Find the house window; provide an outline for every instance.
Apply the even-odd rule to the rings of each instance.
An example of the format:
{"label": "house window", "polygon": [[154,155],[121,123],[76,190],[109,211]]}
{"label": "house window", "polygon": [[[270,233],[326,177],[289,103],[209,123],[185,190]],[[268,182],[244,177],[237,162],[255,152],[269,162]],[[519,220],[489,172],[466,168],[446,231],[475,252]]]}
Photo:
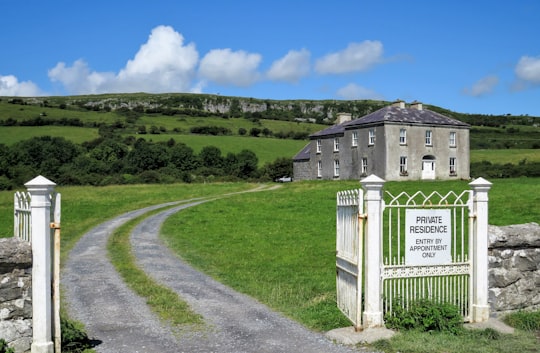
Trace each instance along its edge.
{"label": "house window", "polygon": [[456,167],[456,158],[454,157],[450,157],[449,162],[449,169],[450,175],[455,175],[457,174]]}
{"label": "house window", "polygon": [[317,153],[321,153],[321,151],[322,141],[319,139],[318,138],[316,145],[316,151]]}
{"label": "house window", "polygon": [[370,129],[369,131],[368,144],[370,145],[374,145],[375,143],[375,131],[374,129]]}
{"label": "house window", "polygon": [[400,132],[399,141],[401,145],[405,145],[406,143],[406,130],[404,129],[400,129]]}
{"label": "house window", "polygon": [[352,134],[352,146],[358,146],[358,133],[357,131],[353,131]]}
{"label": "house window", "polygon": [[339,164],[339,160],[334,160],[334,177],[338,177],[339,175],[339,170],[340,166]]}
{"label": "house window", "polygon": [[399,168],[401,176],[402,175],[407,175],[407,157],[405,156],[401,156],[400,159],[400,163]]}
{"label": "house window", "polygon": [[449,146],[452,147],[456,147],[456,132],[450,132],[449,137]]}
{"label": "house window", "polygon": [[425,135],[425,145],[428,146],[432,146],[432,131],[430,130],[426,130]]}
{"label": "house window", "polygon": [[335,137],[337,138],[334,138],[334,152],[340,151],[339,150],[339,138]]}
{"label": "house window", "polygon": [[317,163],[317,177],[320,178],[322,177],[322,161],[319,160]]}
{"label": "house window", "polygon": [[361,169],[362,175],[367,175],[367,158],[365,157],[362,158]]}

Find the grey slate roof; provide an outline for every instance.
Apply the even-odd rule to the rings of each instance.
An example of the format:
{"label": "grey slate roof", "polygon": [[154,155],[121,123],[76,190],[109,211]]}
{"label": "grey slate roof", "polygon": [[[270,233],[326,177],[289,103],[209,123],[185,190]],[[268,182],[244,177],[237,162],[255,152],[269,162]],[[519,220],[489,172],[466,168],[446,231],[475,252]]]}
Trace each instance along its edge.
{"label": "grey slate roof", "polygon": [[298,161],[305,160],[309,160],[310,158],[310,144],[308,143],[298,154],[293,157],[293,160]]}
{"label": "grey slate roof", "polygon": [[333,135],[343,134],[344,130],[367,125],[378,125],[386,123],[396,123],[418,125],[428,125],[451,126],[464,128],[470,126],[458,120],[453,119],[433,111],[425,109],[419,110],[415,108],[402,108],[395,106],[387,106],[363,117],[343,123],[344,124],[335,125],[310,135],[311,138]]}

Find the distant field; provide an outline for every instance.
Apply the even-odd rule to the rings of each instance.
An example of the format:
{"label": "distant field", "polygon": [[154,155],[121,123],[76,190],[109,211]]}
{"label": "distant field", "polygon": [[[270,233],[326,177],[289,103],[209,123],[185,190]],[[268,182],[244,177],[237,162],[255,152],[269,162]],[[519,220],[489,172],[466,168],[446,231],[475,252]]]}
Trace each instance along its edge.
{"label": "distant field", "polygon": [[98,137],[98,129],[96,128],[68,127],[70,126],[52,126],[30,127],[21,127],[17,126],[11,127],[0,126],[0,143],[10,146],[19,141],[29,139],[33,137],[40,136],[65,137],[66,139],[78,144],[83,142],[92,140]]}
{"label": "distant field", "polygon": [[191,147],[197,154],[204,146],[214,146],[220,148],[224,157],[228,152],[237,153],[244,149],[252,150],[258,156],[260,166],[267,162],[271,162],[280,157],[292,158],[297,153],[309,142],[305,140],[295,140],[285,139],[245,137],[235,136],[217,136],[168,134],[152,135],[146,135],[133,135],[137,138],[143,138],[149,141],[157,142],[160,141],[167,141],[172,138],[178,143],[182,142]]}
{"label": "distant field", "polygon": [[471,162],[475,162],[488,161],[492,163],[504,164],[509,163],[516,164],[521,161],[525,159],[529,162],[540,162],[540,149],[500,149],[496,150],[471,150]]}
{"label": "distant field", "polygon": [[165,127],[167,131],[171,131],[175,128],[181,129],[182,132],[189,132],[190,128],[197,126],[215,126],[229,129],[233,135],[238,135],[238,128],[244,128],[249,135],[250,129],[257,128],[261,130],[266,128],[274,133],[281,132],[306,132],[310,134],[328,127],[326,125],[307,123],[299,123],[287,121],[273,120],[268,120],[262,119],[257,122],[241,118],[228,118],[228,119],[216,117],[158,116],[145,115],[137,119],[136,125],[144,125],[148,128],[153,125],[157,127]]}

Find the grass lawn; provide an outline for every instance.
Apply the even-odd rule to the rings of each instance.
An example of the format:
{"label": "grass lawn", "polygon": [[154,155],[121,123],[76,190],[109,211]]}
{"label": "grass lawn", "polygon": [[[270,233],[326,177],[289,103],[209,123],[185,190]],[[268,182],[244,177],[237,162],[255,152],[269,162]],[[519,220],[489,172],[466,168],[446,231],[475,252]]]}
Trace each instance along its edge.
{"label": "grass lawn", "polygon": [[[283,188],[270,192],[239,195],[225,200],[219,200],[185,210],[169,218],[164,224],[163,234],[169,246],[197,267],[226,284],[255,297],[314,329],[325,330],[345,324],[335,305],[335,195],[337,191],[361,187],[357,181],[344,182],[302,182],[286,184]],[[538,179],[496,180],[490,195],[490,223],[499,225],[529,222],[540,219],[539,199],[540,185]],[[461,181],[452,182],[408,183],[387,183],[386,188],[396,194],[403,189],[412,192],[421,188],[425,192],[469,189],[467,182]]]}

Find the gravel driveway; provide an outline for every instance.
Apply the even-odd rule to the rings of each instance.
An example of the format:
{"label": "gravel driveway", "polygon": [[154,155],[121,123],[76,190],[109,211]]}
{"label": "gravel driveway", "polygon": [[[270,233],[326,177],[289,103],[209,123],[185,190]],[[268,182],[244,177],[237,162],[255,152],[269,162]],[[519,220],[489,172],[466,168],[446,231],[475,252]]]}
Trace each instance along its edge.
{"label": "gravel driveway", "polygon": [[335,344],[321,334],[309,330],[263,305],[252,298],[234,291],[195,270],[172,253],[158,238],[160,226],[167,217],[186,208],[205,202],[200,200],[178,205],[147,218],[136,227],[131,235],[132,248],[139,266],[150,276],[160,283],[172,289],[190,305],[192,309],[202,315],[207,325],[203,329],[193,330],[187,329],[175,334],[149,310],[143,299],[133,293],[124,283],[108,260],[106,248],[107,239],[114,230],[129,220],[147,212],[173,203],[159,205],[127,213],[104,223],[84,235],[71,252],[64,268],[62,280],[65,302],[71,317],[84,323],[90,337],[101,342],[95,349],[99,352],[113,353],[120,352],[132,353],[136,352],[185,353],[205,352],[242,353],[267,352],[332,353],[359,352],[352,347]]}

